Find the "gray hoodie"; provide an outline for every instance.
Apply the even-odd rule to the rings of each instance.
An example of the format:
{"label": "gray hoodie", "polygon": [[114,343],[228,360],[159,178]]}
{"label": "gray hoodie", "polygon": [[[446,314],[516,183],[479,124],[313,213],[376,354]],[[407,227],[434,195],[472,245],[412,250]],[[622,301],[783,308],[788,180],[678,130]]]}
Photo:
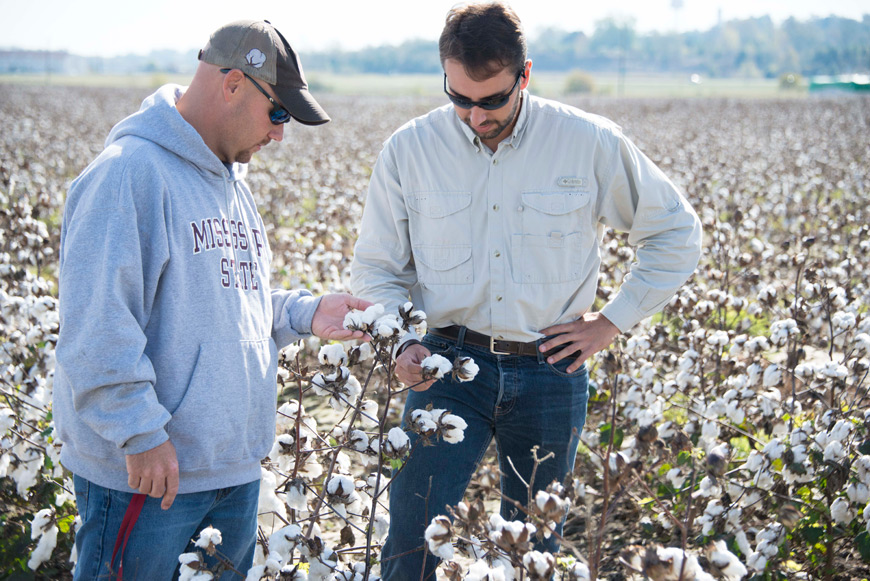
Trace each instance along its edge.
{"label": "gray hoodie", "polygon": [[54,419],[62,446],[61,462],[74,473],[104,487],[128,491],[125,455],[144,452],[170,439],[178,454],[181,494],[248,483],[260,478],[260,460],[267,455],[275,436],[277,349],[311,333],[311,320],[319,300],[306,291],[271,290],[269,280],[271,253],[264,226],[244,177],[247,165],[225,166],[174,107],[184,88],[167,84],[145,100],[140,110],[116,125],[108,136],[105,149],[72,184],[66,203],[61,234],[59,284],[60,329],[54,385]]}

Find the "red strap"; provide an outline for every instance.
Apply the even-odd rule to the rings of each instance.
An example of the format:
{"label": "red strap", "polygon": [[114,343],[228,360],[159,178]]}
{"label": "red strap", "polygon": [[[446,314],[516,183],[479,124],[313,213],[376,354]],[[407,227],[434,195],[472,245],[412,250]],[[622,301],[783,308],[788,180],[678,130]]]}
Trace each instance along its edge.
{"label": "red strap", "polygon": [[118,534],[111,559],[111,563],[115,563],[115,558],[120,547],[120,558],[118,566],[117,580],[122,581],[123,555],[128,539],[140,514],[146,498],[145,494],[134,494],[128,506],[122,521]]}

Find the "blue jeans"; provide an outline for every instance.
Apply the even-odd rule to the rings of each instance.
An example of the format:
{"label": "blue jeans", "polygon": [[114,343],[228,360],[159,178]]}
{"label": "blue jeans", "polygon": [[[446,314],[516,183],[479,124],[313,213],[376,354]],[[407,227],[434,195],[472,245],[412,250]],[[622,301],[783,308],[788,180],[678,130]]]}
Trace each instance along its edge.
{"label": "blue jeans", "polygon": [[[230,571],[223,574],[220,579],[243,579],[252,564],[257,533],[257,516],[259,480],[231,488],[177,495],[171,507],[165,511],[160,508],[161,499],[148,497],[126,545],[123,562],[123,580],[169,580],[178,578],[179,555],[196,550],[203,554],[208,564],[213,565],[218,562],[193,545],[201,530],[210,525],[222,531],[222,543],[216,547],[218,552],[233,563],[233,567],[241,573],[241,577]],[[83,523],[77,531],[75,540],[78,557],[74,580],[114,579],[117,574],[119,556],[109,564],[119,529],[132,494],[102,487],[78,476],[73,476],[77,507]]]}
{"label": "blue jeans", "polygon": [[[550,366],[542,356],[493,355],[488,349],[463,344],[429,334],[422,342],[432,353],[439,353],[451,360],[459,355],[472,357],[481,370],[473,381],[461,384],[448,377],[437,382],[426,392],[408,392],[404,417],[412,410],[425,408],[430,403],[434,409],[446,409],[464,419],[468,425],[462,442],[453,445],[439,440],[432,446],[414,445],[419,438],[411,433],[412,451],[404,466],[395,476],[390,487],[390,531],[381,555],[381,573],[384,581],[420,581],[422,571],[424,579],[434,581],[438,559],[424,548],[424,531],[434,516],[447,513],[445,506],[454,506],[460,502],[475,470],[494,437],[497,445],[502,493],[508,498],[528,505],[529,491],[515,470],[529,483],[534,463],[531,448],[537,445],[539,459],[552,451],[554,457],[540,464],[535,475],[532,493],[545,488],[554,480],[562,481],[573,469],[580,433],[585,422],[588,394],[588,373],[585,366],[570,375],[564,372],[570,362],[565,360]],[[512,503],[502,501],[500,514],[507,520],[522,520],[523,516]],[[553,536],[536,548],[553,552],[558,551],[558,541]]]}

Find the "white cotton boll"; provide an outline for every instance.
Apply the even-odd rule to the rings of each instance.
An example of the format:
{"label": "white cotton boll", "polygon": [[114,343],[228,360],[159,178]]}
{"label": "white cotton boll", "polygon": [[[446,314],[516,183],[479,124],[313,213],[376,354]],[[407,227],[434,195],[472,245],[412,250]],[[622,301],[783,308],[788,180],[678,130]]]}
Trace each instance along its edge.
{"label": "white cotton boll", "polygon": [[534,550],[523,555],[523,564],[530,574],[530,579],[549,579],[555,568],[556,561],[552,554],[546,552],[542,553],[538,551]]}
{"label": "white cotton boll", "polygon": [[54,517],[54,511],[48,507],[37,512],[31,522],[31,539],[34,540],[44,533],[47,526]]}
{"label": "white cotton boll", "polygon": [[746,368],[746,370],[748,381],[748,386],[754,386],[758,384],[764,370],[764,368],[758,363],[753,363]]}
{"label": "white cotton boll", "polygon": [[765,455],[771,460],[775,460],[781,457],[785,449],[784,445],[778,438],[774,438],[763,447],[762,452]]}
{"label": "white cotton boll", "polygon": [[378,318],[382,317],[385,311],[385,307],[381,304],[374,304],[369,307],[363,312],[362,317],[364,323],[369,325],[374,323]]}
{"label": "white cotton boll", "polygon": [[9,408],[4,407],[0,409],[0,434],[4,433],[15,425],[15,416],[13,410]]}
{"label": "white cotton boll", "polygon": [[714,422],[705,420],[702,425],[701,432],[701,437],[706,440],[718,440],[720,433],[720,425]]}
{"label": "white cotton boll", "polygon": [[389,314],[382,316],[375,321],[373,325],[373,336],[384,339],[403,336],[406,332],[403,328],[402,322],[397,315]]}
{"label": "white cotton boll", "polygon": [[270,555],[279,555],[282,561],[287,561],[290,555],[297,547],[300,543],[303,537],[302,528],[298,525],[292,524],[283,527],[270,536],[268,543]]}
{"label": "white cotton boll", "polygon": [[858,354],[870,354],[870,334],[866,333],[860,333],[855,336],[854,341],[855,349]]}
{"label": "white cotton boll", "polygon": [[446,374],[451,372],[453,368],[452,364],[449,360],[442,356],[437,354],[433,354],[423,360],[421,364],[424,378],[436,379],[440,379]]}
{"label": "white cotton boll", "polygon": [[856,317],[853,313],[841,311],[839,311],[832,315],[831,322],[835,329],[839,331],[847,330],[853,328],[857,323]]}
{"label": "white cotton boll", "polygon": [[782,369],[777,364],[770,364],[765,370],[763,376],[763,387],[776,387],[781,384],[783,375]]}
{"label": "white cotton boll", "polygon": [[752,569],[756,571],[764,571],[767,565],[767,558],[759,552],[755,551],[749,554],[747,558],[747,566]]}
{"label": "white cotton boll", "polygon": [[744,464],[741,468],[748,470],[752,473],[756,472],[763,466],[764,462],[764,456],[756,450],[751,450]]}
{"label": "white cotton boll", "polygon": [[338,557],[336,553],[330,549],[325,549],[319,556],[309,556],[309,562],[308,581],[331,581],[334,577],[334,573],[338,566]]}
{"label": "white cotton boll", "polygon": [[727,403],[725,411],[725,416],[734,424],[738,425],[742,424],[745,419],[745,411],[741,406],[739,401],[734,400]]}
{"label": "white cotton boll", "polygon": [[343,326],[345,329],[356,330],[361,330],[365,329],[366,325],[364,321],[364,316],[362,312],[354,310],[346,314],[346,315],[343,321]]}
{"label": "white cotton boll", "polygon": [[382,544],[388,534],[390,522],[389,515],[382,513],[377,513],[373,523],[373,536],[375,541]]}
{"label": "white cotton boll", "polygon": [[358,452],[365,452],[369,445],[369,439],[366,433],[361,430],[352,430],[349,439],[349,443],[352,448]]}
{"label": "white cotton boll", "polygon": [[781,321],[777,321],[771,324],[770,332],[771,334],[771,341],[776,345],[781,346],[785,344],[789,337],[799,334],[799,329],[796,322],[790,318]]}
{"label": "white cotton boll", "polygon": [[847,367],[834,361],[829,361],[819,367],[818,370],[819,374],[829,378],[838,379],[844,379],[848,376],[849,372]]}
{"label": "white cotton boll", "polygon": [[829,434],[829,440],[843,441],[847,439],[853,428],[853,424],[849,421],[841,419],[837,421],[833,428],[830,429]]}
{"label": "white cotton boll", "polygon": [[457,369],[454,370],[454,375],[459,382],[468,382],[473,380],[479,372],[479,367],[472,358],[468,357],[460,358]]}
{"label": "white cotton boll", "polygon": [[435,432],[438,427],[430,412],[426,410],[419,409],[411,411],[410,419],[415,431],[424,434],[430,434]]}
{"label": "white cotton boll", "polygon": [[301,512],[308,510],[307,497],[307,490],[302,479],[297,479],[290,482],[286,488],[285,503],[287,508]]}
{"label": "white cotton boll", "polygon": [[[250,568],[247,573],[245,581],[260,581],[265,575],[265,563],[260,565],[256,565]],[[181,576],[178,581],[182,581]]]}
{"label": "white cotton boll", "polygon": [[464,431],[467,427],[467,423],[460,417],[453,414],[446,414],[440,418],[440,422],[442,430],[442,436],[445,441],[452,444],[455,444],[463,441],[464,437]]}
{"label": "white cotton boll", "polygon": [[866,504],[870,499],[870,492],[867,485],[859,482],[853,482],[846,488],[846,493],[851,503],[858,504]]}
{"label": "white cotton boll", "polygon": [[452,560],[454,555],[454,549],[451,541],[452,531],[449,519],[444,516],[436,516],[426,528],[424,535],[429,551],[436,556],[446,560]]}
{"label": "white cotton boll", "polygon": [[854,465],[857,473],[858,481],[867,485],[870,485],[870,456],[866,455],[862,455],[855,459]]}
{"label": "white cotton boll", "polygon": [[337,367],[346,364],[348,360],[347,354],[343,345],[338,343],[335,344],[325,345],[320,348],[318,355],[318,359],[321,365],[329,365]]}
{"label": "white cotton boll", "polygon": [[571,566],[569,570],[569,578],[573,581],[591,581],[589,567],[584,563],[578,561]]}
{"label": "white cotton boll", "polygon": [[470,565],[463,581],[503,581],[504,577],[504,572],[500,568],[498,571],[492,568],[483,560],[478,560]]}
{"label": "white cotton boll", "polygon": [[200,532],[199,537],[195,543],[196,546],[207,550],[211,545],[219,545],[222,541],[221,531],[211,526],[208,526],[201,531]]}
{"label": "white cotton boll", "polygon": [[709,345],[714,346],[723,347],[728,344],[729,340],[729,336],[727,331],[722,330],[718,330],[713,333],[707,336],[706,341]]}
{"label": "white cotton boll", "polygon": [[379,424],[378,414],[379,410],[379,406],[377,402],[372,400],[363,400],[359,406],[360,412],[360,420],[364,427],[372,428]]}
{"label": "white cotton boll", "polygon": [[832,519],[839,524],[848,525],[856,517],[850,506],[849,501],[842,497],[838,497],[831,505],[830,510]]}
{"label": "white cotton boll", "polygon": [[278,515],[281,518],[286,519],[286,509],[283,501],[276,495],[277,479],[275,474],[269,470],[261,467],[261,474],[258,504],[258,519],[263,526],[270,526],[270,521],[274,520],[273,513]]}
{"label": "white cotton boll", "polygon": [[666,477],[668,481],[674,489],[678,490],[681,489],[687,477],[688,476],[683,475],[680,468],[672,468],[667,472]]}

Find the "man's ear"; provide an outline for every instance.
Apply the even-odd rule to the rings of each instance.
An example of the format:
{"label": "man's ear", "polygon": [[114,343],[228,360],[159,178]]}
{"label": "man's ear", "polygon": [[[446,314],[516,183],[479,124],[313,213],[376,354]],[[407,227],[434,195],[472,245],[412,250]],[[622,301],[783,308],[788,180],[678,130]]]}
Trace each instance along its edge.
{"label": "man's ear", "polygon": [[523,90],[527,88],[530,82],[530,74],[532,67],[532,59],[527,59],[524,65],[523,73],[523,77],[520,83],[520,90]]}
{"label": "man's ear", "polygon": [[245,80],[244,75],[239,69],[233,69],[224,75],[222,86],[222,91],[224,100],[229,102],[237,96]]}

